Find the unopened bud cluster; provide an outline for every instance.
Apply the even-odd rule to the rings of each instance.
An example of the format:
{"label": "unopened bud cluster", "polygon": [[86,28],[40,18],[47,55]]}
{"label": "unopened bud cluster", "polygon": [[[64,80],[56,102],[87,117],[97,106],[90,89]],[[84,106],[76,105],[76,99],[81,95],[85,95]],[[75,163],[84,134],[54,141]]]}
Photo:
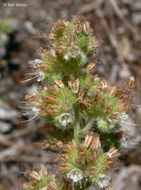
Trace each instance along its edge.
{"label": "unopened bud cluster", "polygon": [[61,177],[47,177],[43,168],[38,172],[33,171],[29,176],[34,179],[34,183],[24,184],[25,189],[47,190],[86,189],[91,185],[93,185],[97,188],[105,188],[110,186],[111,180],[110,174],[112,170],[112,163],[118,158],[122,140],[129,136],[127,127],[133,127],[133,123],[127,112],[131,110],[132,92],[135,85],[134,78],[132,75],[125,85],[116,85],[110,84],[104,79],[92,74],[92,72],[97,64],[89,61],[89,60],[93,55],[94,50],[98,48],[100,44],[94,34],[89,22],[85,20],[82,16],[75,15],[72,22],[58,20],[52,27],[51,31],[48,35],[48,39],[50,40],[50,49],[43,49],[40,53],[40,58],[29,62],[30,65],[33,71],[31,74],[38,83],[42,82],[42,86],[38,88],[37,92],[33,94],[28,94],[25,96],[27,113],[24,115],[31,115],[30,119],[35,118],[43,117],[51,121],[54,126],[54,132],[60,130],[62,131],[62,135],[61,139],[53,138],[50,142],[45,141],[43,144],[43,148],[48,149],[56,148],[60,150],[58,153],[58,157],[60,161],[58,165],[58,171]]}

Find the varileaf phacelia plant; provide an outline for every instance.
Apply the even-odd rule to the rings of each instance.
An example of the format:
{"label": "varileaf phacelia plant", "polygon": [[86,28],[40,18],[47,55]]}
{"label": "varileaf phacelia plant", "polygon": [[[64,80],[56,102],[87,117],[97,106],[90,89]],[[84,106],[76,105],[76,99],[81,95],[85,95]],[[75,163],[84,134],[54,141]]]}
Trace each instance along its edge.
{"label": "varileaf phacelia plant", "polygon": [[54,125],[52,132],[52,141],[43,143],[43,148],[48,149],[59,148],[58,157],[59,161],[58,166],[58,171],[59,175],[48,174],[44,165],[39,172],[34,171],[30,174],[31,182],[23,184],[24,189],[29,190],[46,190],[87,189],[91,185],[98,189],[101,188],[108,188],[111,184],[111,179],[110,172],[114,169],[110,168],[119,155],[121,145],[128,135],[128,127],[133,126],[132,121],[127,113],[131,108],[132,93],[134,86],[134,79],[132,76],[124,86],[108,84],[106,80],[91,73],[97,64],[88,61],[93,56],[93,52],[99,47],[100,43],[93,34],[93,30],[88,22],[82,16],[75,15],[72,22],[58,20],[53,26],[47,38],[50,40],[49,49],[43,49],[40,54],[40,58],[29,62],[33,70],[33,78],[36,78],[38,82],[43,82],[42,87],[40,87],[36,93],[26,95],[25,99],[29,108],[27,115],[31,114],[31,118],[43,117],[51,121]]}

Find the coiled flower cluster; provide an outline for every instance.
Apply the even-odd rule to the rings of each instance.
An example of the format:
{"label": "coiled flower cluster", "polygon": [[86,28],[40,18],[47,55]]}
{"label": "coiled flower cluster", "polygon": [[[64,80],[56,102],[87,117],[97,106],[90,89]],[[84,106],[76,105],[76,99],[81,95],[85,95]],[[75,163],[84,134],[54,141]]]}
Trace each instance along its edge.
{"label": "coiled flower cluster", "polygon": [[43,165],[41,165],[41,169],[38,171],[33,170],[29,175],[30,179],[30,182],[25,182],[23,185],[23,189],[34,190],[38,189],[43,190],[61,190],[61,187],[57,182],[54,176],[52,175],[48,175],[48,173],[46,167]]}
{"label": "coiled flower cluster", "polygon": [[62,148],[63,152],[60,157],[63,163],[62,162],[59,166],[61,173],[65,174],[69,180],[73,183],[74,186],[80,185],[81,188],[86,185],[86,183],[94,184],[96,187],[103,188],[108,187],[110,183],[110,178],[111,177],[107,176],[107,172],[111,169],[110,167],[113,162],[118,156],[119,155],[118,150],[113,147],[111,147],[109,151],[104,153],[103,152],[101,148],[101,144],[99,135],[95,133],[91,133],[90,135],[86,135],[84,141],[79,144],[78,144],[73,140],[66,145],[65,144]]}
{"label": "coiled flower cluster", "polygon": [[43,49],[40,53],[40,58],[30,61],[29,63],[33,71],[31,74],[42,86],[39,88],[37,93],[25,95],[26,104],[29,107],[28,116],[31,112],[31,119],[36,118],[43,117],[52,122],[54,127],[54,132],[62,131],[62,136],[54,138],[49,142],[44,142],[43,146],[46,150],[55,148],[59,149],[58,156],[59,160],[58,167],[58,171],[61,177],[55,176],[51,177],[47,177],[43,168],[38,172],[33,172],[29,175],[36,181],[32,184],[23,184],[26,190],[34,189],[39,190],[46,190],[87,189],[91,184],[97,188],[108,188],[111,184],[111,178],[110,174],[112,170],[111,166],[118,157],[122,142],[129,134],[125,128],[133,128],[134,124],[127,113],[131,110],[131,105],[133,90],[135,86],[133,75],[124,85],[109,84],[105,79],[92,74],[96,64],[88,60],[93,56],[93,52],[99,47],[100,43],[95,36],[89,22],[81,16],[75,15],[72,22],[58,20],[52,27],[51,31],[48,35],[50,49]]}

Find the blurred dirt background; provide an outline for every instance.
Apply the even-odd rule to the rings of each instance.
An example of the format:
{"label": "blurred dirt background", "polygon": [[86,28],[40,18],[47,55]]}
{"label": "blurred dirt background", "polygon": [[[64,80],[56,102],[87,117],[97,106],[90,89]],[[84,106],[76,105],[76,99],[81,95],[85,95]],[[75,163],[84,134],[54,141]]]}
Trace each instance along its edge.
{"label": "blurred dirt background", "polygon": [[[56,165],[56,154],[46,152],[40,148],[40,143],[44,140],[48,138],[48,126],[47,122],[41,119],[36,121],[24,122],[27,118],[20,117],[21,111],[20,107],[24,99],[25,94],[31,92],[35,86],[35,81],[27,83],[21,83],[25,78],[25,74],[29,72],[27,65],[27,61],[38,57],[38,53],[41,47],[47,47],[47,41],[41,38],[40,33],[47,32],[52,24],[58,19],[71,20],[74,13],[81,12],[90,22],[94,29],[96,35],[102,42],[100,48],[95,53],[98,64],[96,68],[95,72],[104,77],[109,81],[122,83],[126,81],[129,76],[134,75],[136,80],[136,87],[134,97],[134,108],[130,114],[136,125],[136,136],[123,152],[121,157],[117,164],[117,169],[115,172],[113,182],[116,190],[141,190],[141,1],[139,0],[32,0],[28,1],[14,0],[0,0],[0,20],[5,19],[9,22],[11,29],[10,34],[4,34],[0,33],[0,190],[19,190],[21,185],[26,178],[29,171],[33,168],[38,168],[40,163],[44,163],[49,167]],[[20,7],[15,5],[14,6],[3,3],[22,3],[27,4]]]}

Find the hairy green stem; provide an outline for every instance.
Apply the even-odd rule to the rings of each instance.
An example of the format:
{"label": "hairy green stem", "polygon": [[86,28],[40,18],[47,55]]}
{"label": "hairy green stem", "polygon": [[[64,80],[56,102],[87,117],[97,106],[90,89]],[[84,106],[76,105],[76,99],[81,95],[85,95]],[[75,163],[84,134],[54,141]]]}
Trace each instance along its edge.
{"label": "hairy green stem", "polygon": [[92,126],[95,120],[95,118],[90,118],[89,122],[87,124],[83,130],[81,132],[82,135],[85,135]]}
{"label": "hairy green stem", "polygon": [[75,112],[75,116],[74,129],[74,138],[77,143],[79,140],[79,136],[80,132],[79,134],[80,130],[79,119],[79,111],[78,106],[75,106],[74,110]]}

